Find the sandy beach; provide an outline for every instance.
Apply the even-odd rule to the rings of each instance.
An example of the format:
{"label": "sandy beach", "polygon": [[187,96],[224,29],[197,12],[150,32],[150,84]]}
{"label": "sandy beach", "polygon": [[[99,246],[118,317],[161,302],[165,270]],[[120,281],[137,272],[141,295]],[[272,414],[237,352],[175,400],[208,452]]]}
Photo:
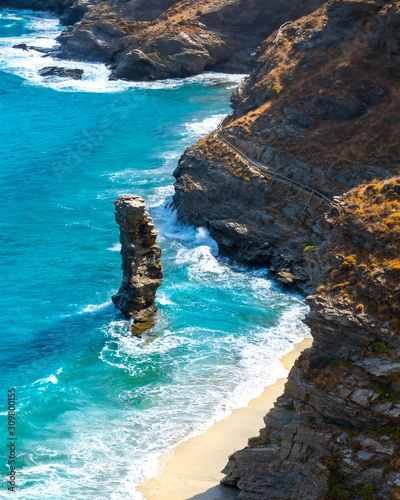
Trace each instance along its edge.
{"label": "sandy beach", "polygon": [[[228,417],[217,422],[203,434],[196,436],[185,441],[176,447],[172,457],[165,463],[160,475],[146,482],[139,490],[146,500],[232,500],[236,498],[234,492],[229,488],[222,487],[219,483],[223,476],[221,471],[226,464],[229,456],[233,452],[246,446],[249,438],[258,435],[260,429],[264,426],[263,417],[273,405],[275,401],[283,392],[287,378],[283,378],[268,386],[258,398],[251,400],[246,407],[234,410]],[[311,346],[312,339],[307,338],[295,346],[292,351],[280,359],[284,366],[289,370],[301,352]]]}

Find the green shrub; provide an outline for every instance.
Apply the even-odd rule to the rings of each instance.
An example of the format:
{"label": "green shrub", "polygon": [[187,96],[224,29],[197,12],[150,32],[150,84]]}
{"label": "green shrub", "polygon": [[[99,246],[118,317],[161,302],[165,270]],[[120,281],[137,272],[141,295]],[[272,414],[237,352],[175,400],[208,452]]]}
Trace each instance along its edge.
{"label": "green shrub", "polygon": [[375,492],[375,484],[373,483],[367,483],[361,490],[357,496],[361,499],[364,500],[374,500],[376,499]]}

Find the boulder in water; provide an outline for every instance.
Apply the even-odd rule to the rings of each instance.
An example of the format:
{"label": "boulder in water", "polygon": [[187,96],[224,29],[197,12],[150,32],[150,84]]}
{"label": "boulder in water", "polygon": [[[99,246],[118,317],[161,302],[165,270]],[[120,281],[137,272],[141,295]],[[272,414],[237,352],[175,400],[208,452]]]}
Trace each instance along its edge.
{"label": "boulder in water", "polygon": [[19,44],[13,45],[13,48],[20,49],[26,51],[30,50],[29,49],[29,47],[24,43]]}
{"label": "boulder in water", "polygon": [[63,78],[71,78],[77,80],[81,80],[84,72],[84,70],[80,69],[73,69],[62,67],[52,66],[48,66],[50,67],[45,67],[39,70],[39,75],[45,77],[51,76],[55,76]]}

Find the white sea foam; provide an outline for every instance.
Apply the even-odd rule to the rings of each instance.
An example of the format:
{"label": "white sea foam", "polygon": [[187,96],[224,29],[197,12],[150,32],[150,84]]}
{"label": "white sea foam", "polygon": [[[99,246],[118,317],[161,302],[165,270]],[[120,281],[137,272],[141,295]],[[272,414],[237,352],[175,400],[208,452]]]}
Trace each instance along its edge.
{"label": "white sea foam", "polygon": [[121,250],[121,243],[116,243],[111,247],[106,249],[113,252],[120,252]]}
{"label": "white sea foam", "polygon": [[163,203],[157,203],[155,213],[159,222],[158,227],[162,236],[172,240],[176,240],[183,243],[189,243],[195,240],[196,236],[196,228],[180,223],[177,218],[177,211],[170,207],[171,197],[166,197],[163,201]]}
{"label": "white sea foam", "polygon": [[145,204],[149,207],[154,207],[161,206],[165,204],[165,200],[173,195],[174,191],[174,189],[173,185],[169,185],[167,186],[163,186],[155,189],[155,193],[153,195],[149,196]]}
{"label": "white sea foam", "polygon": [[185,124],[186,132],[191,135],[195,135],[200,137],[214,130],[219,124],[226,116],[226,114],[218,114],[204,119],[200,121],[189,122]]}
{"label": "white sea foam", "polygon": [[71,211],[75,211],[75,208],[61,205],[62,204],[58,204],[58,208],[59,207],[65,210]]}
{"label": "white sea foam", "polygon": [[161,292],[160,294],[160,291],[157,295],[157,300],[156,298],[157,303],[158,303],[162,305],[174,305],[174,302],[168,298],[166,294]]}
{"label": "white sea foam", "polygon": [[209,232],[206,228],[202,227],[196,229],[196,233],[195,242],[198,245],[203,245],[209,247],[211,254],[215,256],[218,255],[218,245],[214,239],[210,236]]}
{"label": "white sea foam", "polygon": [[105,302],[101,304],[90,304],[83,308],[80,312],[80,314],[86,313],[90,313],[108,309],[110,308],[111,310],[112,302],[111,300]]}
{"label": "white sea foam", "polygon": [[201,245],[193,249],[189,249],[183,248],[179,250],[176,258],[176,262],[179,266],[188,265],[188,270],[190,278],[194,281],[202,281],[210,279],[210,274],[216,275],[223,274],[226,270],[216,259],[212,253],[211,248],[205,245]]}
{"label": "white sea foam", "polygon": [[50,383],[54,384],[54,385],[58,383],[58,378],[55,376],[61,374],[63,370],[62,366],[61,368],[57,370],[55,374],[50,374],[48,377],[41,379],[36,380],[32,385],[38,385],[36,384],[42,385]]}

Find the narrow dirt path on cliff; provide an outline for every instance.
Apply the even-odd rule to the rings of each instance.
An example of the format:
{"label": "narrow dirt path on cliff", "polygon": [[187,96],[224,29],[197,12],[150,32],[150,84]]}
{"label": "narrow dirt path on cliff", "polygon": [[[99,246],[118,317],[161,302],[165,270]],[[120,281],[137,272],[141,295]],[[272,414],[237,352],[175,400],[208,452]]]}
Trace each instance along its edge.
{"label": "narrow dirt path on cliff", "polygon": [[320,192],[310,187],[297,182],[287,177],[270,167],[250,158],[226,138],[222,129],[222,125],[220,124],[214,133],[215,137],[233,152],[240,157],[242,161],[243,161],[252,167],[256,168],[259,173],[265,177],[271,179],[271,186],[275,181],[297,187],[302,191],[309,193],[309,197],[304,210],[306,209],[312,198],[314,196],[329,206],[331,205],[331,200]]}

